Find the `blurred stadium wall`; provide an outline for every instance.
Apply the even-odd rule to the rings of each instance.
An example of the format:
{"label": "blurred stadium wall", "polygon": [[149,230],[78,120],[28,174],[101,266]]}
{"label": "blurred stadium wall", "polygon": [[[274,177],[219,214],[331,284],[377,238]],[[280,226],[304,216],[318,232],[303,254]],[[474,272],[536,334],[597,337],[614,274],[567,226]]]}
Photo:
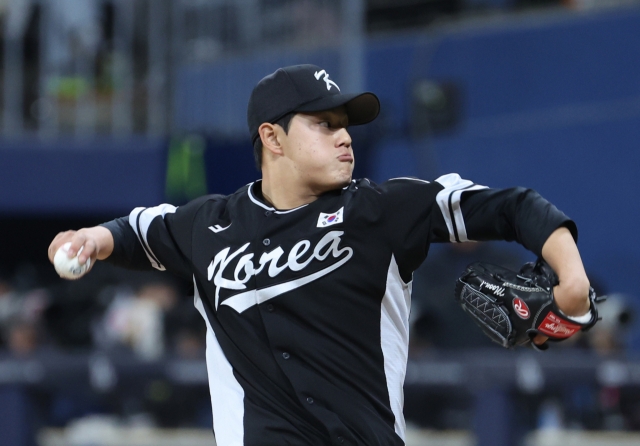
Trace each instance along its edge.
{"label": "blurred stadium wall", "polygon": [[[395,176],[414,175],[429,179],[453,171],[482,184],[498,187],[521,185],[537,189],[579,223],[581,252],[590,275],[606,291],[630,295],[628,302],[640,311],[639,299],[632,281],[640,267],[640,240],[635,231],[640,214],[636,199],[640,186],[636,171],[640,163],[640,6],[637,0],[395,0],[0,0],[2,42],[0,162],[0,270],[13,272],[25,263],[40,265],[54,275],[44,252],[57,231],[93,224],[128,213],[132,207],[170,201],[177,205],[201,193],[229,193],[257,177],[246,129],[246,105],[252,86],[263,76],[286,64],[313,63],[324,67],[345,91],[372,90],[382,99],[382,114],[376,123],[353,130],[358,161],[355,174],[379,181]],[[639,382],[637,364],[612,362],[601,372],[598,364],[588,363],[592,381],[611,389]],[[0,426],[34,442],[21,417],[29,408],[1,407],[8,415]],[[8,391],[2,400],[24,402],[23,393]],[[553,444],[543,435],[533,436],[527,444]],[[627,346],[640,351],[640,336],[637,331]],[[506,436],[500,442],[485,438],[485,444],[512,446]],[[608,437],[593,444],[624,444]],[[5,373],[0,384],[15,382],[14,375]],[[26,363],[0,360],[0,364],[20,367]],[[436,367],[435,379],[448,377]],[[427,373],[418,374],[417,383],[429,378]],[[501,399],[500,392],[488,392],[489,397]],[[498,426],[505,435],[512,427]],[[528,427],[538,423],[533,414]],[[592,444],[579,437],[578,444]]]}
{"label": "blurred stadium wall", "polygon": [[633,204],[640,185],[635,169],[640,163],[637,143],[640,130],[640,9],[634,6],[577,11],[560,7],[507,15],[498,11],[518,2],[468,2],[482,13],[469,18],[422,13],[427,26],[376,31],[376,2],[368,4],[360,0],[336,0],[264,3],[257,0],[204,2],[182,1],[40,2],[10,2],[4,9],[3,130],[0,145],[0,212],[4,215],[119,215],[133,207],[165,201],[167,191],[186,200],[188,183],[173,180],[178,190],[166,190],[168,147],[194,133],[202,137],[207,186],[191,190],[228,193],[259,175],[253,168],[246,128],[246,103],[252,87],[261,77],[286,64],[314,62],[326,68],[345,91],[367,88],[381,96],[383,113],[376,124],[354,130],[359,158],[357,173],[381,180],[396,175],[419,175],[427,178],[453,171],[482,184],[499,187],[521,185],[535,188],[578,221],[585,264],[611,290],[634,293],[632,278],[640,266],[640,238],[635,235],[638,207]]}

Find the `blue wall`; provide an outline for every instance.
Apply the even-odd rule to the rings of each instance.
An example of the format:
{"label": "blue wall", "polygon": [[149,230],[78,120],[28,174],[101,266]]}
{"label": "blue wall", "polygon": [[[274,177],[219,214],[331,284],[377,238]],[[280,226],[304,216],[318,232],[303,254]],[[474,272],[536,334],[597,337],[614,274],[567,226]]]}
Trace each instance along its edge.
{"label": "blue wall", "polygon": [[[640,267],[640,238],[635,231],[640,212],[637,201],[640,185],[636,173],[640,160],[640,8],[630,8],[595,14],[568,12],[514,16],[507,20],[433,29],[428,32],[369,40],[366,51],[366,87],[380,95],[383,113],[378,122],[365,127],[366,139],[380,141],[369,149],[367,175],[379,181],[393,176],[412,174],[428,178],[452,171],[480,183],[498,187],[520,185],[535,188],[579,223],[581,251],[587,267],[615,291],[636,293],[632,279]],[[43,146],[36,142],[0,143],[0,212],[74,212],[119,211],[163,201],[167,141],[87,141]],[[271,54],[256,60],[230,60],[212,67],[186,68],[178,75],[176,122],[181,129],[192,130],[214,126],[221,135],[235,135],[236,143],[213,139],[207,157],[210,190],[227,193],[258,176],[253,169],[246,129],[246,103],[254,82],[283,64],[313,62],[325,66],[340,83],[338,53],[327,50],[311,54]],[[409,93],[413,82],[421,77],[456,82],[461,88],[462,112],[459,127],[447,133],[420,140],[407,139],[410,115]]]}
{"label": "blue wall", "polygon": [[384,107],[391,109],[391,134],[401,133],[409,120],[408,92],[413,81],[421,77],[458,82],[463,92],[462,122],[455,131],[423,141],[400,143],[397,139],[373,149],[380,164],[372,166],[372,174],[381,179],[416,170],[411,161],[388,163],[388,153],[403,153],[419,162],[423,176],[454,171],[479,183],[497,187],[520,185],[535,188],[578,222],[580,233],[580,248],[587,268],[613,291],[637,294],[632,278],[640,269],[640,237],[636,231],[640,210],[637,199],[640,189],[637,173],[640,163],[640,9],[632,9],[600,16],[578,15],[558,15],[539,19],[523,18],[519,22],[440,34],[419,39],[373,43],[367,68],[370,89],[381,92]]}
{"label": "blue wall", "polygon": [[49,214],[60,215],[97,213],[101,214],[129,212],[133,207],[152,205],[162,200],[164,196],[165,156],[165,140],[159,139],[134,138],[123,140],[106,139],[84,140],[62,140],[44,144],[40,140],[4,141],[0,144],[0,211],[3,216],[14,214]]}
{"label": "blue wall", "polygon": [[[143,138],[119,139],[102,138],[89,140],[63,140],[47,143],[36,140],[26,141],[3,141],[0,145],[0,216],[25,215],[46,215],[59,217],[101,215],[114,217],[127,214],[134,208],[140,206],[153,206],[166,201],[165,184],[169,141],[163,137],[153,140]],[[204,156],[207,190],[217,193],[229,194],[260,176],[255,166],[251,144],[244,140],[207,139]]]}

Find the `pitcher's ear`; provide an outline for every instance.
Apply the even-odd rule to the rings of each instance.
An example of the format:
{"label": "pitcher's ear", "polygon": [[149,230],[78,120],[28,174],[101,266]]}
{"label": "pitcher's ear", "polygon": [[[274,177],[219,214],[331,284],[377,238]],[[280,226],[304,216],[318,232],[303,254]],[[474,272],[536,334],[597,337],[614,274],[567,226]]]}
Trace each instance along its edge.
{"label": "pitcher's ear", "polygon": [[283,130],[277,131],[280,129],[274,124],[268,123],[264,123],[260,125],[258,130],[262,143],[263,147],[270,152],[277,155],[281,155],[283,153],[281,143],[279,137]]}

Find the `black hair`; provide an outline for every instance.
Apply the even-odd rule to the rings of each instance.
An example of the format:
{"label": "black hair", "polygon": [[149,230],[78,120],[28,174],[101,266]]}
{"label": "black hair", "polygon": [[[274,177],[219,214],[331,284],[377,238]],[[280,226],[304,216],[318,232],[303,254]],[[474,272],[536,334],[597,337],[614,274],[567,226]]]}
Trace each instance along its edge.
{"label": "black hair", "polygon": [[[253,145],[254,149],[254,156],[256,164],[258,171],[261,171],[262,161],[262,150],[263,146],[259,134]],[[277,124],[282,127],[287,135],[289,130],[291,121],[296,112],[290,112],[271,124]]]}

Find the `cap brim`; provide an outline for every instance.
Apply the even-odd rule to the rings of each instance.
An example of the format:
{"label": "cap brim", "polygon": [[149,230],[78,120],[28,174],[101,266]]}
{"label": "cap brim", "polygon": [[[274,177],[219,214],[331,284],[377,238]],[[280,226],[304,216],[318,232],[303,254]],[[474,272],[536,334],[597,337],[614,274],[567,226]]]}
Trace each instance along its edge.
{"label": "cap brim", "polygon": [[378,115],[380,111],[380,103],[378,98],[375,94],[368,92],[356,94],[337,94],[325,97],[302,105],[296,108],[295,112],[318,112],[333,109],[344,105],[349,119],[349,125],[360,125],[368,123],[374,120]]}

